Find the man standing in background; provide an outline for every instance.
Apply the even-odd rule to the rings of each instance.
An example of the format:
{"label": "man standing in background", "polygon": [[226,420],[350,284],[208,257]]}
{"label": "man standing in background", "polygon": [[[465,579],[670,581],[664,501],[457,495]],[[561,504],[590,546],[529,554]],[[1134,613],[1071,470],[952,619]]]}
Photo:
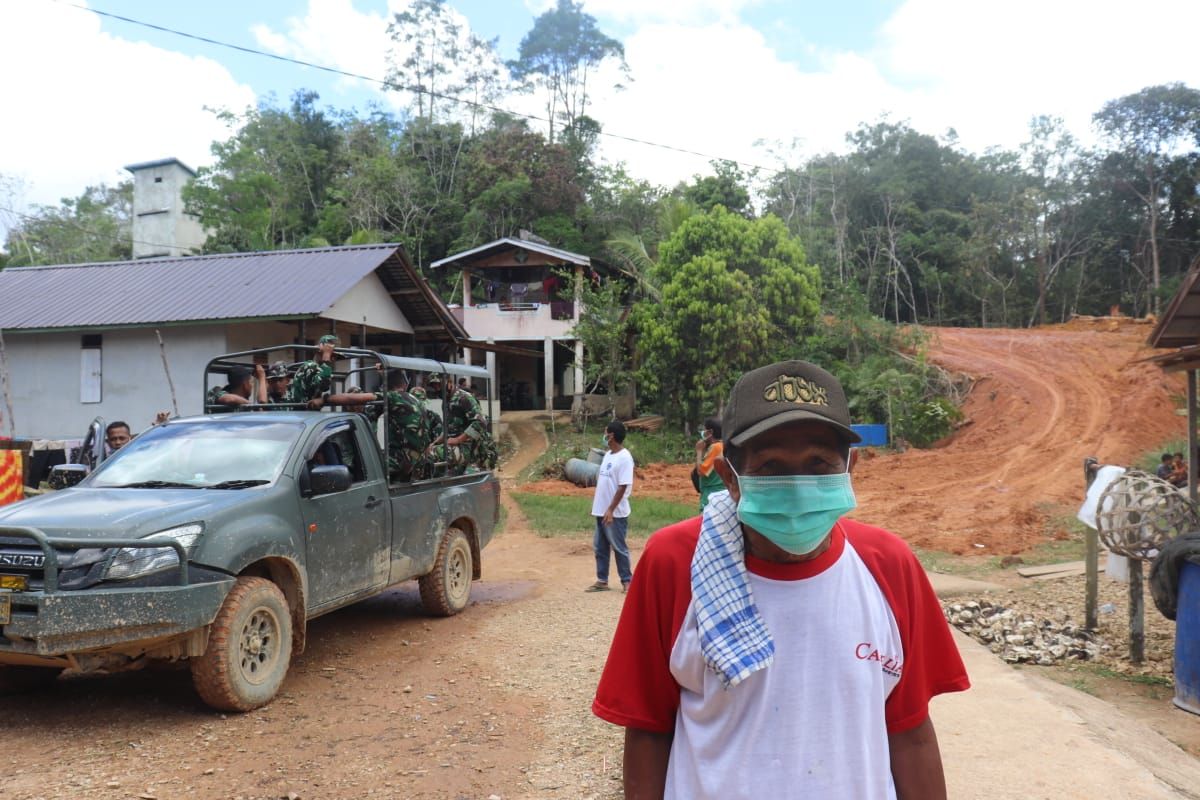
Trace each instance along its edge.
{"label": "man standing in background", "polygon": [[632,578],[631,561],[626,543],[627,525],[630,512],[629,498],[633,484],[634,464],[632,456],[623,445],[626,433],[625,426],[618,420],[612,420],[605,428],[605,443],[608,449],[600,466],[592,507],[592,514],[596,520],[593,546],[596,558],[596,581],[584,591],[592,592],[609,590],[608,580],[610,561],[610,550],[615,558],[622,591],[626,591]]}

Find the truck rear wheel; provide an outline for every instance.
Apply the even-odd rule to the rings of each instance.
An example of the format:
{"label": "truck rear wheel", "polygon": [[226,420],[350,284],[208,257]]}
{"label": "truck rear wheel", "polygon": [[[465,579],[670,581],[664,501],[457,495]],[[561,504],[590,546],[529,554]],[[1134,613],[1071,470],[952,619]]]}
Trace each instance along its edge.
{"label": "truck rear wheel", "polygon": [[190,661],[194,686],[203,701],[216,709],[243,712],[262,706],[271,701],[279,689],[288,670],[292,646],[291,618],[285,597],[275,584],[262,577],[240,577],[227,596],[212,625],[205,654]]}
{"label": "truck rear wheel", "polygon": [[428,613],[438,616],[451,616],[463,610],[469,602],[473,569],[473,560],[470,543],[465,533],[458,528],[452,527],[446,531],[440,542],[433,570],[428,574],[419,578],[418,582],[422,604]]}

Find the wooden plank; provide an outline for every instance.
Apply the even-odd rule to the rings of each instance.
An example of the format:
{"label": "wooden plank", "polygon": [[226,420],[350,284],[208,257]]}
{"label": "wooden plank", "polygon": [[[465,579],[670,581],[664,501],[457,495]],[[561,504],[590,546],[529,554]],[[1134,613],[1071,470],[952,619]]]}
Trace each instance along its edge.
{"label": "wooden plank", "polygon": [[1086,570],[1082,565],[1080,567],[1059,572],[1030,576],[1030,579],[1042,581],[1073,577],[1085,574]]}
{"label": "wooden plank", "polygon": [[1074,571],[1078,574],[1082,574],[1086,570],[1086,565],[1084,561],[1072,561],[1053,564],[1018,568],[1017,573],[1022,577],[1034,577],[1062,572]]}

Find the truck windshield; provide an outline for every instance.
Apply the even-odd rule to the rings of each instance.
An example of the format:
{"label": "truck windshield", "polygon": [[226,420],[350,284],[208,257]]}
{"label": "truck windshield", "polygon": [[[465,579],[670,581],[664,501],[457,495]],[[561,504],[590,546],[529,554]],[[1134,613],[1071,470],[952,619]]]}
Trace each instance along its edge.
{"label": "truck windshield", "polygon": [[172,423],[151,429],[135,438],[108,460],[83,484],[98,488],[213,488],[236,489],[273,482],[283,467],[290,449],[303,429],[302,424],[243,420],[230,424],[216,424],[210,419],[201,421]]}

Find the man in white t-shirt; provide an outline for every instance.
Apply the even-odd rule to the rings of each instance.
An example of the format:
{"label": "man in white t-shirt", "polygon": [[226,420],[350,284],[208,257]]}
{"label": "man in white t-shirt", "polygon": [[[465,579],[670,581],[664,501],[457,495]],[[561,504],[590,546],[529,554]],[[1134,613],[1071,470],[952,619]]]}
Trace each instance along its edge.
{"label": "man in white t-shirt", "polygon": [[911,549],[893,533],[842,516],[857,506],[849,478],[850,445],[860,439],[851,427],[843,388],[830,373],[804,361],[786,361],[750,371],[735,384],[723,415],[724,453],[714,464],[728,490],[712,494],[702,516],[659,530],[648,540],[623,609],[592,708],[596,715],[625,728],[624,793],[629,800],[725,800],[729,798],[829,798],[833,800],[945,800],[946,792],[939,748],[927,705],[933,695],[967,689],[970,684],[937,599]]}
{"label": "man in white t-shirt", "polygon": [[596,581],[584,591],[590,592],[605,591],[609,589],[610,550],[615,559],[623,592],[627,589],[632,578],[631,562],[626,542],[627,526],[630,509],[629,499],[633,482],[634,464],[632,456],[623,445],[626,433],[624,425],[618,420],[612,420],[605,428],[604,437],[608,449],[600,465],[591,512],[596,521],[593,545],[596,558]]}

